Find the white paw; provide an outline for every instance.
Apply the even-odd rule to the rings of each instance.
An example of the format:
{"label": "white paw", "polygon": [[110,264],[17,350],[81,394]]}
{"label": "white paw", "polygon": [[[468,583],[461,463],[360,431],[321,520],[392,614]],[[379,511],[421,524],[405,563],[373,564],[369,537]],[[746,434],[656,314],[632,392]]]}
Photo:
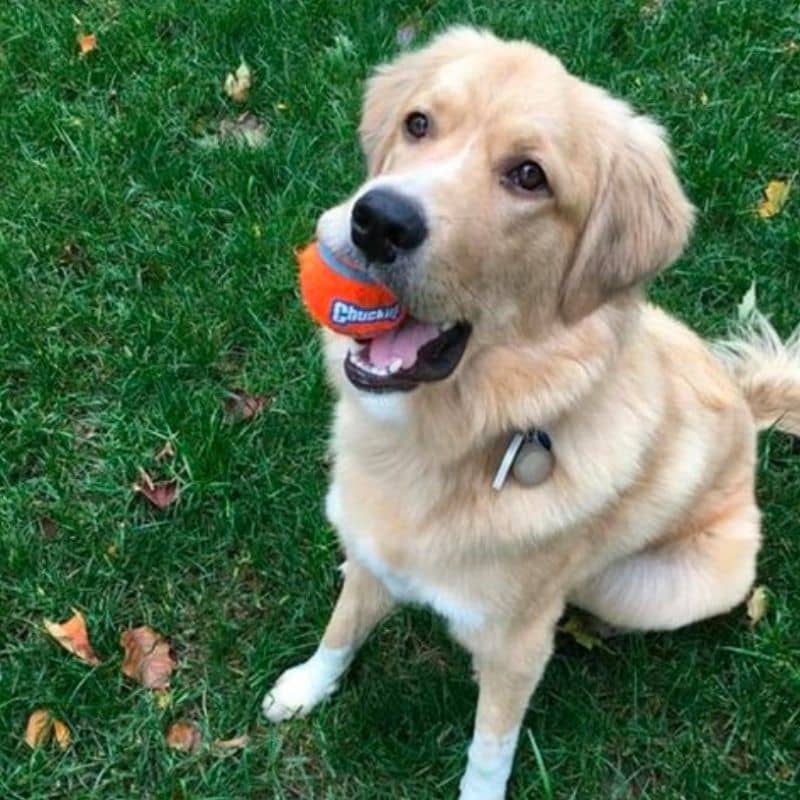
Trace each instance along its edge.
{"label": "white paw", "polygon": [[473,779],[462,779],[460,787],[459,800],[504,800],[506,796],[505,789],[505,783],[501,789],[492,781],[485,782]]}
{"label": "white paw", "polygon": [[338,686],[338,680],[349,664],[352,657],[352,648],[344,648],[334,650],[321,646],[316,653],[307,661],[284,672],[264,698],[262,706],[265,715],[271,722],[278,723],[294,717],[301,717],[306,715],[319,703],[335,691]]}
{"label": "white paw", "polygon": [[337,681],[320,681],[316,671],[306,662],[284,672],[265,697],[262,706],[265,715],[272,723],[278,723],[294,717],[301,717],[306,715],[320,702],[333,693],[337,687]]}

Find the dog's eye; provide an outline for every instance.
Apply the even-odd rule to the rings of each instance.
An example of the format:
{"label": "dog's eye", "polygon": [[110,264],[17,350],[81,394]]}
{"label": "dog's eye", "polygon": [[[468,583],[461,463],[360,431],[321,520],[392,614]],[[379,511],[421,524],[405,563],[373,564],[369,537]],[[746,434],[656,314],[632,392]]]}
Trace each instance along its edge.
{"label": "dog's eye", "polygon": [[423,138],[428,134],[429,128],[429,120],[428,116],[420,112],[412,112],[405,118],[405,128],[407,132],[412,138],[419,139]]}
{"label": "dog's eye", "polygon": [[525,161],[512,169],[506,175],[507,180],[513,185],[526,192],[532,192],[543,187],[547,187],[547,180],[543,169],[536,163],[532,161]]}

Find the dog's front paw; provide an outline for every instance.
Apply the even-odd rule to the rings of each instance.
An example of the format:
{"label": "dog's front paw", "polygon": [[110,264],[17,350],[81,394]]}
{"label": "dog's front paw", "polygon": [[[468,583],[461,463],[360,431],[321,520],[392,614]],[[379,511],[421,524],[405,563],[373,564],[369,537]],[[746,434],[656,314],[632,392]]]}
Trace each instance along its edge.
{"label": "dog's front paw", "polygon": [[314,670],[310,668],[309,661],[285,671],[265,697],[262,705],[264,713],[271,722],[276,723],[295,717],[305,716],[321,701],[330,695],[336,689],[337,681],[327,682],[320,681]]}
{"label": "dog's front paw", "polygon": [[352,650],[348,648],[336,650],[320,647],[313,657],[307,661],[285,671],[265,697],[262,706],[265,715],[272,723],[278,723],[291,718],[305,716],[320,702],[333,693],[338,686],[338,679],[349,664]]}

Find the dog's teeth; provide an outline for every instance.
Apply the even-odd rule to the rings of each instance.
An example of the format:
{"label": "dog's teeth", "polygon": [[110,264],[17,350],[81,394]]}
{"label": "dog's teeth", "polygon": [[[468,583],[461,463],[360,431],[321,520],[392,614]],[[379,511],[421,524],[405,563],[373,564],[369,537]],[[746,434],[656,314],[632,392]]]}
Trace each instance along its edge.
{"label": "dog's teeth", "polygon": [[397,358],[391,362],[388,367],[388,373],[393,374],[397,373],[403,367],[403,362],[402,358]]}

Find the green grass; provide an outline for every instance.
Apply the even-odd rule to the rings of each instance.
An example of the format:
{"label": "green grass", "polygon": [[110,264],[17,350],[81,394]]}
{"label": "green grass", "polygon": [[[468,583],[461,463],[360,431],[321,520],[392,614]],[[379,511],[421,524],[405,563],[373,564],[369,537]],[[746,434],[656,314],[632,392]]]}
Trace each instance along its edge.
{"label": "green grass", "polygon": [[[800,10],[777,0],[418,2],[212,0],[151,2],[11,0],[0,11],[0,357],[0,797],[15,798],[438,798],[455,796],[476,697],[467,660],[426,612],[409,610],[392,617],[369,642],[338,697],[309,719],[273,730],[259,716],[259,698],[282,669],[311,652],[337,592],[337,545],[321,514],[330,396],[323,383],[317,344],[296,297],[291,248],[309,238],[316,215],[359,183],[362,166],[355,138],[361,83],[371,65],[396,53],[395,31],[413,18],[423,39],[453,22],[472,22],[552,48],[574,70],[657,116],[670,130],[683,179],[700,215],[689,252],[654,288],[655,299],[709,336],[721,332],[753,278],[758,281],[759,300],[785,334],[800,318],[799,190],[781,215],[765,222],[751,212],[769,178],[797,176],[800,147]],[[770,588],[770,613],[752,632],[742,610],[674,634],[629,637],[590,653],[562,638],[527,717],[512,784],[514,798],[787,798],[797,796],[800,708],[800,454],[777,434],[762,442],[759,489],[767,533],[758,579]],[[171,637],[181,661],[166,710],[120,676],[120,630],[146,622]],[[269,140],[262,150],[202,150],[195,141],[204,129],[236,111],[220,92],[221,80],[243,55],[256,71],[249,109],[268,120]],[[195,720],[210,738],[250,732],[253,744],[242,753],[183,756],[166,750],[163,730],[178,717]],[[64,619],[73,605],[85,611],[103,664],[92,671],[56,647],[42,632],[42,618]],[[29,751],[20,739],[29,711],[47,705],[74,731],[69,751]],[[181,502],[164,514],[151,510],[129,490],[139,465],[181,477]],[[251,423],[228,424],[221,413],[224,392],[235,385],[274,396],[271,408]],[[83,61],[75,56],[73,13],[99,37],[100,49]],[[168,467],[153,465],[153,452],[170,438],[178,456]],[[43,517],[57,521],[56,536],[42,534]]]}

